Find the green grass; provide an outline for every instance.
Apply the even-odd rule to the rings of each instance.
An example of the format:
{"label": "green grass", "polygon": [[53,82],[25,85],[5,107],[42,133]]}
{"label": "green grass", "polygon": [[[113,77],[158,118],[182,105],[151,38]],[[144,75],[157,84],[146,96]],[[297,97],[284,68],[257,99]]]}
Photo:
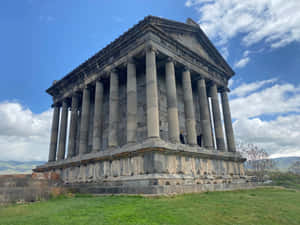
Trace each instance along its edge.
{"label": "green grass", "polygon": [[291,173],[273,172],[268,175],[270,175],[270,179],[273,181],[272,185],[282,186],[288,188],[296,189],[300,190],[300,175],[298,174],[299,175],[292,173]]}
{"label": "green grass", "polygon": [[12,205],[0,208],[0,225],[24,225],[28,224],[33,225],[37,224],[44,225],[51,224],[55,225],[66,224],[75,225],[114,224],[137,224],[141,225],[164,224],[199,224],[203,225],[208,224],[218,225],[225,224],[231,225],[258,224],[270,225],[283,224],[296,225],[300,224],[300,192],[295,190],[282,189],[278,188],[259,188],[259,189],[224,192],[213,192],[194,194],[179,195],[174,197],[152,197],[154,198],[134,196],[106,196],[102,197],[84,196],[80,195],[73,197],[61,197],[47,201],[18,205]]}

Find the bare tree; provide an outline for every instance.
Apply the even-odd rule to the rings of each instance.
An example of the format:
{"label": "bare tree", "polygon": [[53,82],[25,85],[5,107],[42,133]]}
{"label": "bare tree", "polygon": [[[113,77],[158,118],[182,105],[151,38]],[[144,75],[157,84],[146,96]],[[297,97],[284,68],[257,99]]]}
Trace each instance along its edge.
{"label": "bare tree", "polygon": [[269,158],[269,154],[263,149],[253,144],[247,144],[240,142],[237,145],[237,149],[247,160],[246,164],[245,162],[246,171],[250,174],[256,175],[259,180],[263,180],[264,176],[266,175],[268,171],[275,168],[275,161]]}

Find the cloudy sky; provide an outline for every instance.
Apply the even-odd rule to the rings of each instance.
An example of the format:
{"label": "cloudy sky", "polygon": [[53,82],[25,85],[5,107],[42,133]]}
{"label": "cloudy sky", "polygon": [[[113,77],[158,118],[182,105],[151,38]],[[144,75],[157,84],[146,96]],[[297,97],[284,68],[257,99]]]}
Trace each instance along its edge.
{"label": "cloudy sky", "polygon": [[127,1],[73,0],[26,0],[22,1],[12,0],[2,0],[0,10],[0,65],[1,71],[0,94],[0,160],[47,160],[51,117],[51,98],[44,91],[54,80],[59,79],[78,65],[101,49],[145,16],[150,14],[184,22],[188,16],[197,21],[232,67],[236,73],[230,84],[231,91],[230,96],[232,113],[236,139],[245,143],[253,143],[267,150],[272,157],[287,156],[300,156],[300,13],[300,0],[167,0],[161,1],[133,0]]}

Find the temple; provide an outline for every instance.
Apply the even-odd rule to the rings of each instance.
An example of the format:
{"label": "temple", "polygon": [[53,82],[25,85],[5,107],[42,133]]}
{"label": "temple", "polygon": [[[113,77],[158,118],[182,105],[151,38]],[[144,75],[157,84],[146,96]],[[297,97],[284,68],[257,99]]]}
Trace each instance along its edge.
{"label": "temple", "polygon": [[228,95],[228,80],[234,75],[233,71],[209,40],[197,23],[190,19],[183,23],[152,16],[148,16],[60,80],[55,82],[47,91],[53,98],[53,116],[48,163],[36,168],[35,172],[53,172],[58,173],[65,185],[81,192],[102,193],[142,193],[146,194],[177,193],[244,188],[248,187],[251,182],[244,173],[244,158],[236,151]]}

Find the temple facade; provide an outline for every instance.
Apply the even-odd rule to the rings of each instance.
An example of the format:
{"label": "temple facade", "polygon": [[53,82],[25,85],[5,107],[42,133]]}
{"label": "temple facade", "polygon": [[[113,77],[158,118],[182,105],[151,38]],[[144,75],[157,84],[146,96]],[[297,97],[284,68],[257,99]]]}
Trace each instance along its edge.
{"label": "temple facade", "polygon": [[221,190],[248,187],[251,182],[245,175],[243,163],[245,159],[236,151],[228,95],[228,80],[235,74],[230,67],[218,52],[198,25],[190,19],[183,23],[156,17],[148,16],[96,54],[60,80],[55,82],[47,91],[53,98],[53,116],[48,163],[36,168],[34,172],[54,172],[59,174],[65,185],[82,192],[105,193],[173,193],[194,192],[206,190]]}

